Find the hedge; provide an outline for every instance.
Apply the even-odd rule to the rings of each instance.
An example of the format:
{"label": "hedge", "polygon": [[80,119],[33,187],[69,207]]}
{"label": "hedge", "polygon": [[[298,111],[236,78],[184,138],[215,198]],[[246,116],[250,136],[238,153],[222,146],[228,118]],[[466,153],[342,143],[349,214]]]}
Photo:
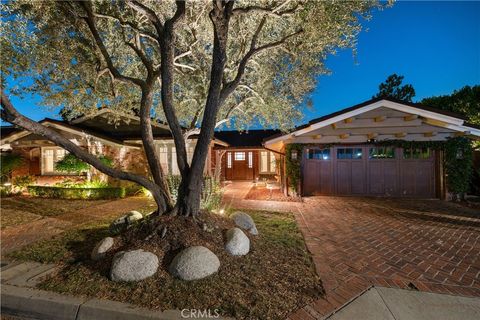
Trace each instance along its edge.
{"label": "hedge", "polygon": [[27,189],[30,195],[40,197],[50,198],[71,199],[109,199],[122,198],[126,196],[125,188],[121,187],[93,188],[67,188],[63,187],[41,186],[28,186]]}

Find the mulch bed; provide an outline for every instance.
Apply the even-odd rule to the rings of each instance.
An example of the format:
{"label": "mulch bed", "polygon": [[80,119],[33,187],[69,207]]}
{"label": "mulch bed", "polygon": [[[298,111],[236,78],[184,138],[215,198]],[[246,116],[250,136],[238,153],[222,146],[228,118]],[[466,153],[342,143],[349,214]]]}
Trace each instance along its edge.
{"label": "mulch bed", "polygon": [[[324,292],[320,280],[316,274],[310,257],[292,214],[257,211],[247,211],[256,221],[260,236],[248,235],[251,242],[251,251],[247,256],[234,257],[227,254],[224,249],[224,234],[227,229],[233,227],[232,221],[228,217],[204,212],[195,220],[182,218],[168,217],[153,218],[168,228],[165,239],[156,234],[147,241],[144,240],[151,230],[148,223],[142,223],[116,238],[116,246],[104,261],[97,262],[90,261],[89,255],[96,242],[109,233],[106,226],[84,230],[81,237],[67,237],[68,244],[56,262],[61,264],[61,270],[40,284],[40,288],[57,292],[120,301],[135,304],[152,309],[203,309],[217,310],[223,315],[243,319],[285,319],[287,315],[322,296]],[[166,270],[175,255],[182,249],[192,245],[202,245],[213,251],[220,258],[221,266],[218,273],[202,280],[188,282],[175,279]],[[161,266],[153,277],[134,283],[115,283],[108,280],[109,270],[113,256],[117,251],[140,248],[155,253],[161,262]],[[35,257],[35,249],[29,255]]]}
{"label": "mulch bed", "polygon": [[286,196],[280,189],[276,189],[270,190],[265,187],[257,186],[253,186],[248,193],[244,199],[251,200],[263,200],[272,201],[295,202],[302,202],[302,199],[299,197],[294,197]]}

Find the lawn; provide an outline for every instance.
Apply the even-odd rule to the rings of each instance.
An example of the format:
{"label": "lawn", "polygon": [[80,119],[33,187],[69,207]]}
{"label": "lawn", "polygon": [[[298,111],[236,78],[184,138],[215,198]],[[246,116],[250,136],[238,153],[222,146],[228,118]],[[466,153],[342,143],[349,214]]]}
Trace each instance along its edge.
{"label": "lawn", "polygon": [[[203,213],[198,220],[208,224],[214,224],[218,227],[212,232],[199,230],[195,233],[198,223],[181,218],[176,222],[177,228],[172,227],[167,235],[168,241],[157,238],[148,241],[138,240],[134,245],[156,253],[163,265],[153,277],[137,283],[115,283],[108,280],[108,272],[113,253],[107,257],[106,261],[95,263],[89,260],[89,255],[96,242],[109,234],[107,221],[96,222],[65,233],[53,239],[36,243],[12,254],[15,258],[45,262],[52,262],[61,265],[60,271],[40,284],[40,288],[63,293],[87,296],[126,302],[153,309],[218,309],[221,314],[241,319],[285,319],[289,313],[309,303],[323,294],[321,282],[315,273],[313,264],[292,214],[260,211],[247,211],[256,221],[260,236],[251,236],[251,251],[247,256],[239,257],[228,256],[223,249],[223,230],[231,226],[231,220],[226,217]],[[216,253],[222,263],[218,273],[208,278],[192,282],[186,282],[172,278],[165,270],[172,257],[167,250],[178,250],[173,245],[178,242],[183,246],[198,244],[207,246]],[[115,251],[121,250],[127,239],[120,246],[116,246]]]}
{"label": "lawn", "polygon": [[76,200],[54,199],[40,198],[24,196],[17,196],[13,197],[9,197],[1,198],[1,208],[2,212],[1,217],[1,229],[34,221],[42,218],[43,217],[50,217],[72,212],[78,210],[105,203],[112,200]]}

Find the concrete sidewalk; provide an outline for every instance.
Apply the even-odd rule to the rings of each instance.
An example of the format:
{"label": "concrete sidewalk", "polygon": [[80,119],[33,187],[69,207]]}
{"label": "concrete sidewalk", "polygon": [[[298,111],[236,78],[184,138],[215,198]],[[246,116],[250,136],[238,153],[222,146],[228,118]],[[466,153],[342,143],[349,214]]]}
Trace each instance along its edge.
{"label": "concrete sidewalk", "polygon": [[439,319],[446,320],[475,320],[480,319],[480,298],[455,296],[444,294],[429,293],[399,289],[380,287],[373,287],[349,303],[344,306],[328,318],[330,320],[351,320],[358,319],[381,320],[435,320]]}

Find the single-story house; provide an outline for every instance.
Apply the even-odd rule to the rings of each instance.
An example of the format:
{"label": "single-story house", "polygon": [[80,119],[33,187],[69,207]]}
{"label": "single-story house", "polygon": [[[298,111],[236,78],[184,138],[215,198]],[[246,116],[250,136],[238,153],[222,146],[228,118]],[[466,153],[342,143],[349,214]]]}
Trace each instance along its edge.
{"label": "single-story house", "polygon": [[[468,123],[459,115],[412,103],[391,99],[377,98],[313,120],[288,133],[269,137],[264,142],[264,147],[285,157],[286,146],[293,143],[303,145],[301,157],[301,179],[298,187],[301,195],[357,195],[444,198],[446,194],[445,177],[442,158],[444,152],[427,148],[403,148],[378,144],[374,142],[389,140],[422,141],[444,141],[451,137],[462,136],[479,139],[480,135],[480,128]],[[287,178],[282,171],[282,183],[286,192]]]}
{"label": "single-story house", "polygon": [[[440,110],[392,99],[377,98],[310,121],[288,133],[283,133],[277,130],[217,131],[211,143],[204,174],[227,180],[278,180],[287,194],[289,182],[286,173],[286,147],[290,144],[298,144],[303,146],[301,154],[297,155],[301,163],[301,174],[298,188],[301,195],[354,195],[428,197],[443,198],[446,193],[442,151],[425,148],[404,148],[392,146],[382,146],[375,142],[389,140],[422,141],[444,141],[451,137],[466,136],[475,139],[480,138],[480,128],[467,123],[461,116]],[[124,170],[144,174],[149,173],[141,143],[139,119],[134,116],[113,114],[110,109],[100,109],[97,113],[68,121],[45,119],[40,122],[64,135],[79,145],[95,154],[107,156],[114,160],[115,166]],[[49,185],[68,179],[83,179],[83,176],[69,175],[55,171],[55,163],[63,157],[66,151],[44,138],[18,128],[2,127],[0,143],[0,148],[4,151],[20,154],[27,160],[22,167],[13,172],[12,176],[33,175],[38,185]],[[159,122],[152,125],[163,171],[168,174],[179,175],[175,147],[168,126]],[[190,160],[196,143],[196,136],[192,136],[186,145]],[[94,175],[99,173],[92,169]]]}

